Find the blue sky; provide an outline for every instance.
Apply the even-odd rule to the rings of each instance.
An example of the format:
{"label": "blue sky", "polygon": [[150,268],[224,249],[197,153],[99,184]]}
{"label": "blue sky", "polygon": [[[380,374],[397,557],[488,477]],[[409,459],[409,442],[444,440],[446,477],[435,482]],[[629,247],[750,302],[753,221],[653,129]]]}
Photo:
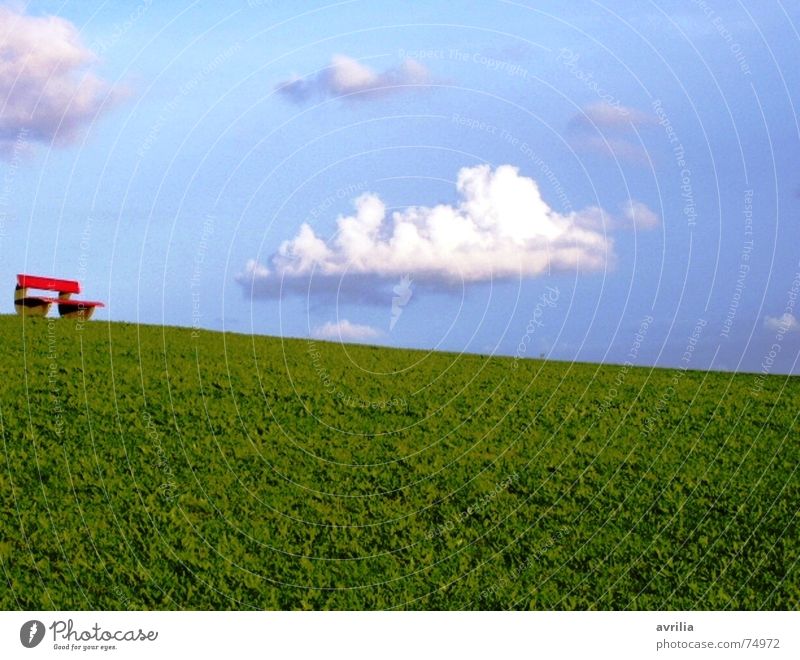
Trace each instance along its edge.
{"label": "blue sky", "polygon": [[0,112],[0,278],[10,285],[17,271],[79,278],[88,297],[107,301],[98,318],[275,335],[342,339],[389,345],[597,361],[784,373],[798,372],[800,239],[799,10],[788,2],[688,2],[534,2],[432,2],[419,6],[398,2],[275,2],[32,3],[5,5],[0,26],[10,62],[0,77],[5,104]]}

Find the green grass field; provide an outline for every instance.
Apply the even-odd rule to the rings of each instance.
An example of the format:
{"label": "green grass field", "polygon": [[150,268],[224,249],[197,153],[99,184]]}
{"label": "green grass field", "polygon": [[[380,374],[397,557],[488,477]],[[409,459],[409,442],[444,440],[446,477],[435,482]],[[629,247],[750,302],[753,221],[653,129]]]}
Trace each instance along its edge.
{"label": "green grass field", "polygon": [[0,436],[3,442],[0,607],[7,609],[531,608],[536,609],[796,609],[800,604],[799,379],[527,361],[215,333],[94,321],[79,329],[74,322],[0,316]]}

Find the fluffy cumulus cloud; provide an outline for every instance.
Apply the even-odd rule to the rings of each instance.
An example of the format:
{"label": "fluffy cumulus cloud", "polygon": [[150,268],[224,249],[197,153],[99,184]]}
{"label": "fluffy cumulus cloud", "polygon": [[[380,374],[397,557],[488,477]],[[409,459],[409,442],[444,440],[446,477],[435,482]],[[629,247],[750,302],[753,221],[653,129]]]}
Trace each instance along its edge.
{"label": "fluffy cumulus cloud", "polygon": [[[516,167],[504,164],[494,169],[487,165],[461,168],[457,178],[458,203],[454,205],[416,206],[388,213],[383,201],[374,193],[363,194],[355,200],[355,213],[338,217],[336,234],[326,242],[309,224],[303,224],[294,238],[285,241],[265,263],[251,259],[237,279],[252,295],[268,297],[308,288],[311,278],[327,283],[328,292],[333,292],[347,281],[363,284],[363,280],[395,279],[408,275],[422,281],[448,284],[485,282],[495,278],[526,278],[561,270],[601,271],[614,261],[613,242],[606,232],[606,226],[617,226],[623,221],[597,207],[567,214],[557,213],[544,201],[535,180],[521,175]],[[651,221],[652,213],[643,204],[632,202],[633,214]]]}
{"label": "fluffy cumulus cloud", "polygon": [[333,97],[347,97],[351,99],[365,99],[393,92],[413,89],[417,86],[431,83],[431,77],[427,68],[416,60],[407,57],[398,67],[379,72],[350,57],[338,54],[333,56],[329,66],[316,75],[307,77],[293,77],[278,84],[276,89],[289,100],[300,103],[313,99]]}
{"label": "fluffy cumulus cloud", "polygon": [[53,16],[29,16],[8,7],[0,7],[0,150],[8,151],[9,147],[22,138],[33,141],[63,143],[70,141],[106,107],[110,107],[122,94],[92,73],[89,68],[96,58],[92,52],[83,45],[77,30],[69,21]]}
{"label": "fluffy cumulus cloud", "polygon": [[783,333],[790,332],[800,332],[800,321],[792,314],[788,312],[779,317],[773,317],[769,316],[765,317],[764,324],[767,329]]}
{"label": "fluffy cumulus cloud", "polygon": [[644,163],[647,159],[647,153],[638,138],[638,130],[657,124],[655,117],[636,109],[622,105],[599,101],[585,106],[568,121],[572,144],[585,151],[591,151],[618,159]]}
{"label": "fluffy cumulus cloud", "polygon": [[315,328],[312,332],[313,336],[320,339],[346,341],[363,341],[376,338],[380,336],[380,332],[376,329],[368,325],[352,323],[345,319],[335,322],[328,322]]}

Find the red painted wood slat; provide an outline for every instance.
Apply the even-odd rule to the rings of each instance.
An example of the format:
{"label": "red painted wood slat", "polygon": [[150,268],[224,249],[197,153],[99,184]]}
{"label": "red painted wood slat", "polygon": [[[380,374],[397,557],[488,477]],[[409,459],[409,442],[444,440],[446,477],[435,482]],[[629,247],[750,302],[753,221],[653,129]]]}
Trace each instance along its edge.
{"label": "red painted wood slat", "polygon": [[36,276],[23,274],[18,274],[17,277],[18,286],[25,288],[30,288],[56,291],[64,293],[76,294],[80,293],[80,285],[78,281]]}

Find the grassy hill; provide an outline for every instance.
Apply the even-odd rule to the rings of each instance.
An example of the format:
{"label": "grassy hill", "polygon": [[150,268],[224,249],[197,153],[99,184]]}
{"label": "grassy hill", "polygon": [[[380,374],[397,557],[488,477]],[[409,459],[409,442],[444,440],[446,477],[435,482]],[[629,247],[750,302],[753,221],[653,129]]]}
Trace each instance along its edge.
{"label": "grassy hill", "polygon": [[0,322],[0,432],[5,460],[0,475],[3,504],[0,518],[1,607],[5,609],[246,608],[435,608],[796,609],[800,604],[798,379],[512,360],[205,332],[94,321],[81,328],[71,321],[1,317]]}

